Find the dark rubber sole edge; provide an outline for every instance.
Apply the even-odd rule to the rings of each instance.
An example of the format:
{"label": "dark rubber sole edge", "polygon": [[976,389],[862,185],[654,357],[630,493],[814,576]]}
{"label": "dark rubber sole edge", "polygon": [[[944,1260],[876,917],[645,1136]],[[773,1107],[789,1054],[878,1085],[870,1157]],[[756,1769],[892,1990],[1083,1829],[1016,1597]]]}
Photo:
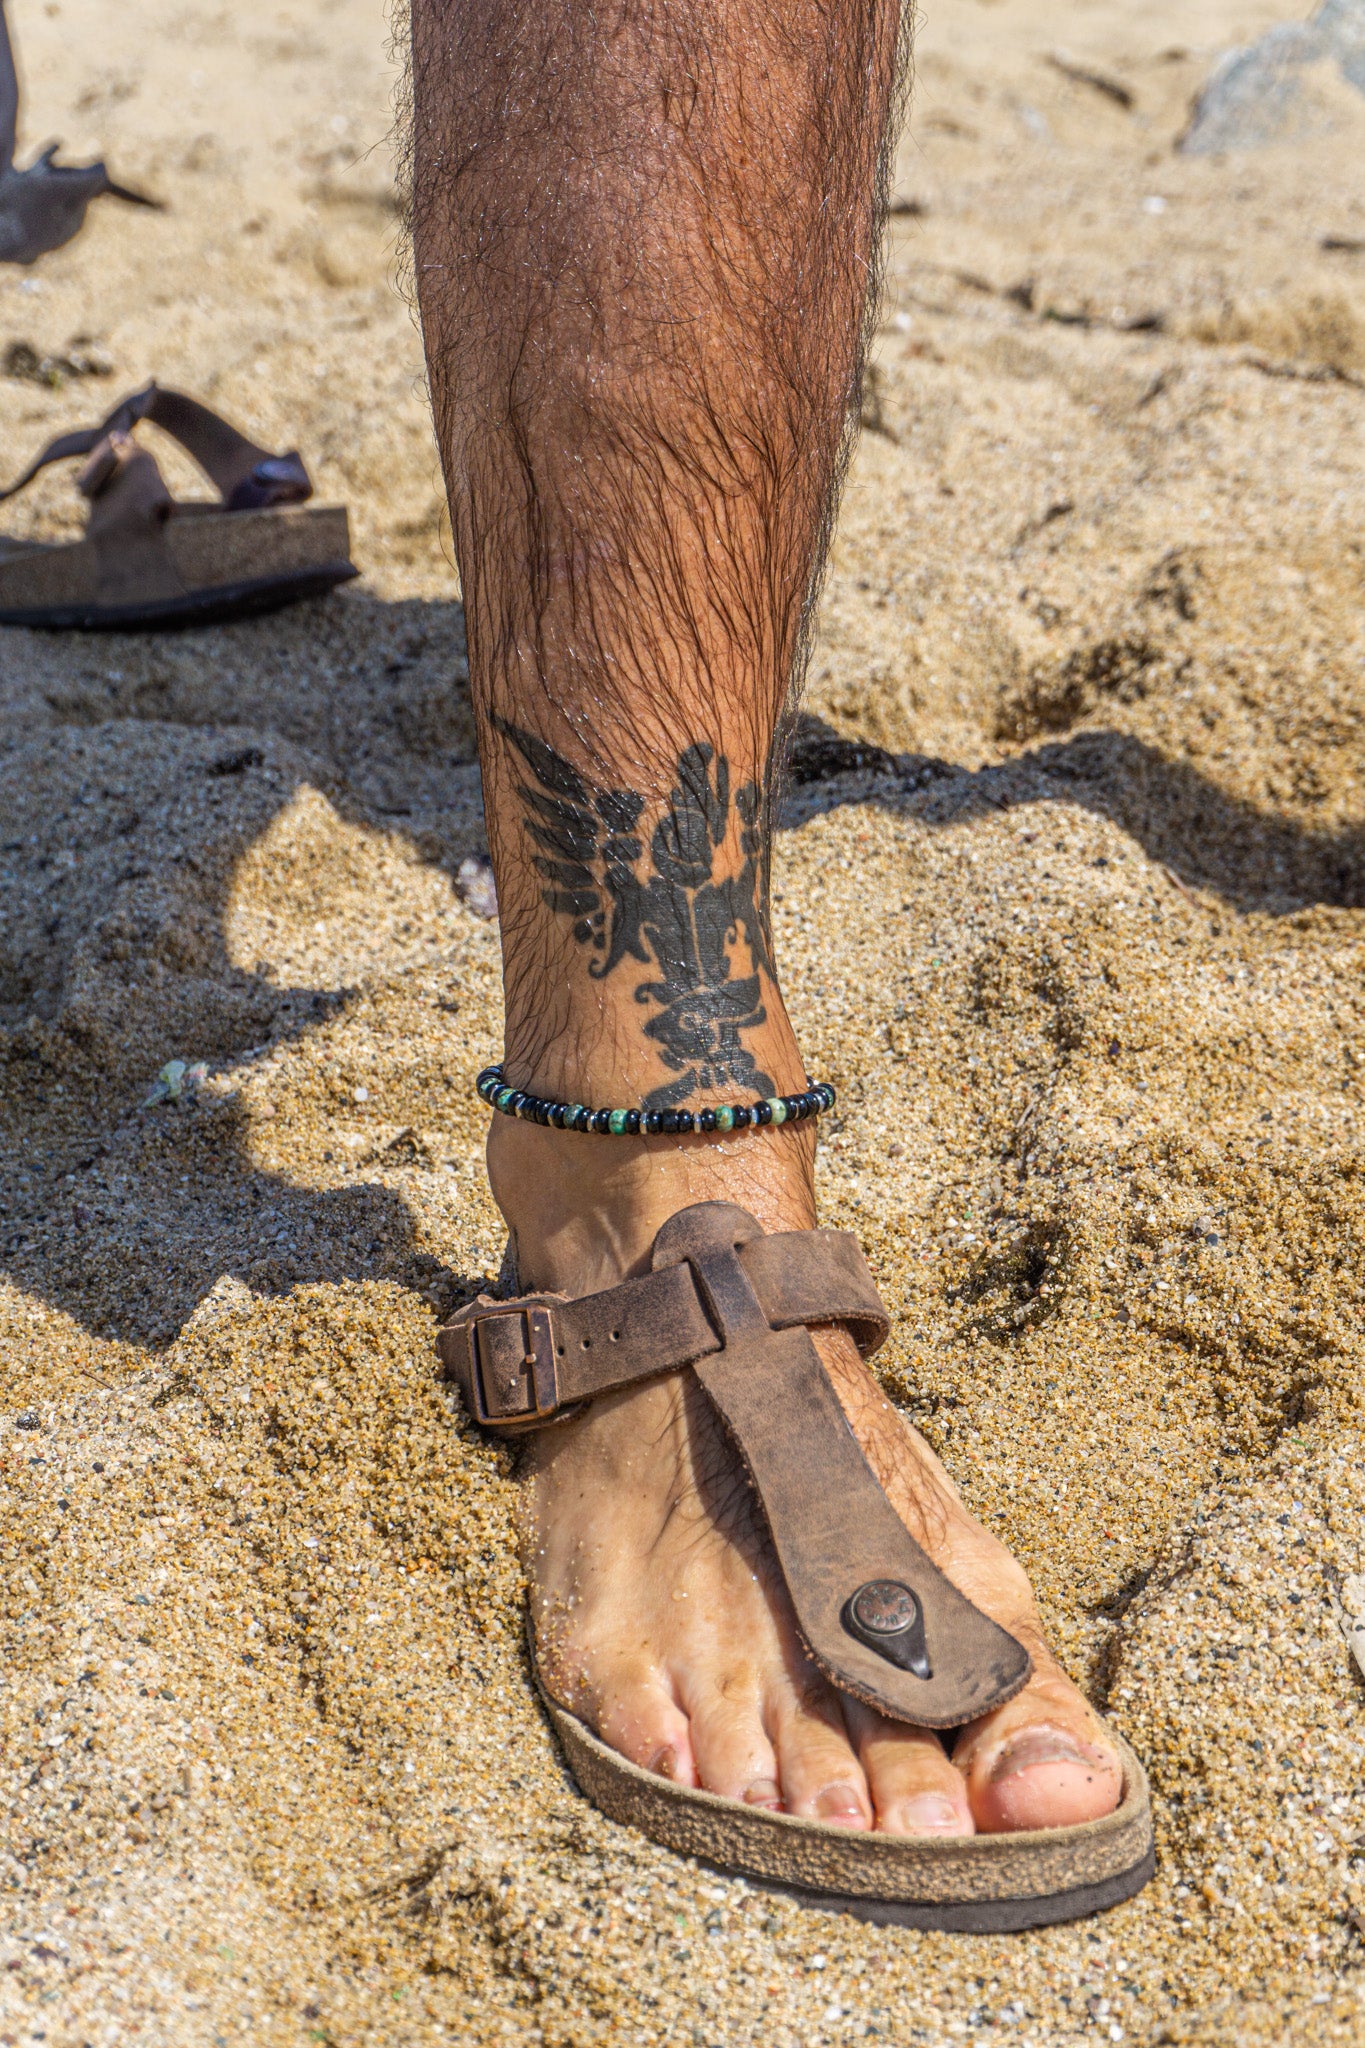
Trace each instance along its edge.
{"label": "dark rubber sole edge", "polygon": [[47,630],[124,631],[167,630],[213,624],[264,614],[329,590],[360,575],[351,562],[335,561],[303,570],[210,587],[146,605],[107,607],[83,605],[32,609],[0,608],[0,624]]}
{"label": "dark rubber sole edge", "polygon": [[950,1903],[897,1902],[815,1891],[749,1878],[750,1883],[801,1905],[831,1912],[841,1912],[877,1925],[949,1932],[990,1934],[1020,1932],[1088,1917],[1122,1903],[1140,1892],[1155,1874],[1155,1848],[1152,1844],[1136,1865],[1105,1880],[1048,1895]]}

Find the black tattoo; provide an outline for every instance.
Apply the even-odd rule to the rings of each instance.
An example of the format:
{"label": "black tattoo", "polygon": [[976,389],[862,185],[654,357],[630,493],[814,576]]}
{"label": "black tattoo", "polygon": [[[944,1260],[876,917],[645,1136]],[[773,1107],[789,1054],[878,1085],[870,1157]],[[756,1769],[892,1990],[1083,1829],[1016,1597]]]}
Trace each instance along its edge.
{"label": "black tattoo", "polygon": [[[588,970],[597,979],[611,974],[627,956],[655,967],[658,977],[637,983],[634,999],[660,1011],[643,1026],[674,1078],[650,1093],[642,1107],[663,1111],[684,1104],[695,1090],[734,1085],[765,1097],[776,1089],[740,1040],[765,1021],[758,974],[774,974],[766,901],[762,791],[753,781],[731,792],[728,761],[705,742],[689,746],[678,759],[676,787],[650,838],[648,864],[637,828],[644,803],[638,792],[595,788],[546,743],[495,715],[492,724],[519,751],[539,787],[519,781],[537,870],[547,881],[541,897],[551,910],[573,918],[574,937],[597,953]],[[731,875],[716,875],[717,858],[730,830],[731,807],[739,819],[741,867]],[[749,972],[734,976],[732,948],[747,951]]]}

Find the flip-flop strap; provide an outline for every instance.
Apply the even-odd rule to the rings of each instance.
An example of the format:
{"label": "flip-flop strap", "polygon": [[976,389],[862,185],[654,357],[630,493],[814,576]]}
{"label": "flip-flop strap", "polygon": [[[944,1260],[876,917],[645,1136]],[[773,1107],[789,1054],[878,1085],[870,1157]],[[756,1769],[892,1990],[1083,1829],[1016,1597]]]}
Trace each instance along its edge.
{"label": "flip-flop strap", "polygon": [[805,1644],[831,1682],[892,1717],[931,1727],[956,1727],[1010,1698],[1026,1682],[1031,1666],[1027,1651],[959,1593],[910,1536],[863,1455],[809,1333],[809,1324],[845,1323],[868,1356],[888,1333],[888,1320],[856,1239],[822,1231],[765,1235],[752,1215],[728,1204],[706,1203],[678,1212],[657,1235],[651,1273],[577,1302],[550,1295],[471,1304],[441,1331],[438,1342],[447,1375],[459,1382],[471,1415],[485,1427],[504,1432],[540,1427],[602,1393],[690,1365],[733,1439],[761,1502]]}
{"label": "flip-flop strap", "polygon": [[90,454],[108,435],[130,433],[136,424],[146,419],[176,439],[216,487],[226,509],[236,511],[306,501],[312,494],[312,484],[297,450],[275,455],[248,440],[227,422],[194,399],[152,383],[121,401],[99,426],[54,437],[13,485],[0,491],[0,502],[23,490],[46,466],[61,460]]}

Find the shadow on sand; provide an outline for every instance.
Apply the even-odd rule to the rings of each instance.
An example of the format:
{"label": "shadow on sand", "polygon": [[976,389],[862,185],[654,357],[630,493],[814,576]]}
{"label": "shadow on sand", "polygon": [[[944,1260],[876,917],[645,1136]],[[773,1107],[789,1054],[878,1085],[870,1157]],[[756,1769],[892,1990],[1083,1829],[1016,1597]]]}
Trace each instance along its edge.
{"label": "shadow on sand", "polygon": [[[279,986],[231,959],[225,920],[234,878],[246,853],[308,782],[350,821],[406,835],[423,860],[451,874],[478,839],[477,782],[459,606],[347,595],[276,618],[161,640],[9,635],[0,695],[3,934],[0,938],[0,1271],[98,1334],[162,1346],[225,1273],[268,1293],[319,1280],[397,1279],[445,1310],[480,1284],[420,1250],[409,1205],[379,1181],[310,1189],[254,1165],[238,1101],[207,1097],[146,1109],[147,1087],[168,1047],[221,1063],[300,1037],[344,1011],[355,995],[333,987]],[[1231,797],[1194,769],[1117,732],[1086,730],[974,773],[928,756],[889,756],[804,717],[790,747],[784,826],[845,803],[870,802],[943,829],[1024,803],[1077,803],[1117,824],[1186,885],[1214,891],[1236,910],[1282,913],[1310,904],[1365,905],[1365,830],[1317,833]],[[33,706],[36,678],[42,717],[16,716],[15,694]]]}

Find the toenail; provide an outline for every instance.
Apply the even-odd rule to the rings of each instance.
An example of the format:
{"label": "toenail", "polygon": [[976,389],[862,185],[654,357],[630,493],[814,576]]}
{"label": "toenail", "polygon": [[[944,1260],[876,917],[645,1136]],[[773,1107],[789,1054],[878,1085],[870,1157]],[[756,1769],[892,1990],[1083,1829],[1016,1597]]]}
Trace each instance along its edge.
{"label": "toenail", "polygon": [[996,1782],[1040,1765],[1055,1764],[1095,1766],[1097,1759],[1095,1752],[1086,1750],[1072,1737],[1047,1727],[1024,1732],[1007,1742],[990,1768],[990,1780]]}
{"label": "toenail", "polygon": [[656,1752],[650,1763],[649,1768],[652,1773],[671,1780],[676,1776],[677,1764],[677,1752],[673,1746],[665,1746]]}
{"label": "toenail", "polygon": [[865,1818],[863,1807],[851,1787],[841,1785],[825,1788],[814,1801],[814,1811],[820,1819],[836,1824],[862,1824]]}
{"label": "toenail", "polygon": [[743,1794],[743,1803],[775,1811],[782,1811],[782,1799],[779,1785],[775,1781],[768,1779],[759,1779],[750,1784]]}
{"label": "toenail", "polygon": [[913,1834],[964,1833],[969,1831],[968,1816],[947,1796],[925,1793],[906,1800],[895,1810],[905,1832]]}

